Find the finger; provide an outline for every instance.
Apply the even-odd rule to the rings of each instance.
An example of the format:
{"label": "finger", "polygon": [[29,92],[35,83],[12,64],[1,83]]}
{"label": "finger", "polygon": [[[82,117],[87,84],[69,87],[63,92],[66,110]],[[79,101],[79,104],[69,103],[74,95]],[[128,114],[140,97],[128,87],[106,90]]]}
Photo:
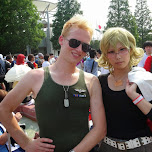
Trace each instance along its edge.
{"label": "finger", "polygon": [[53,143],[53,140],[48,138],[39,138],[40,141],[44,143]]}
{"label": "finger", "polygon": [[42,143],[40,143],[38,149],[40,151],[45,152],[43,151],[49,152],[47,151],[52,152],[53,152],[55,148],[55,145],[48,144]]}
{"label": "finger", "polygon": [[40,143],[39,146],[45,148],[54,149],[55,147],[55,145],[46,143]]}

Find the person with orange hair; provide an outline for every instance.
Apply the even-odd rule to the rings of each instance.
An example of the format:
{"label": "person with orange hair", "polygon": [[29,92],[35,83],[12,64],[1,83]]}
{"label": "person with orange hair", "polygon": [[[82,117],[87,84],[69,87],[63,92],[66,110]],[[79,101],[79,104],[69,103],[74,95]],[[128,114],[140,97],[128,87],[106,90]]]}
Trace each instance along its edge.
{"label": "person with orange hair", "polygon": [[[102,95],[99,81],[97,77],[89,73],[83,71],[77,68],[76,65],[86,54],[91,48],[90,43],[93,34],[93,30],[85,18],[79,15],[76,15],[69,20],[64,24],[63,29],[59,38],[60,52],[59,56],[56,62],[48,67],[35,69],[28,72],[25,76],[11,92],[5,98],[0,105],[0,119],[12,136],[26,152],[46,152],[50,151],[59,152],[89,152],[106,134],[106,121],[104,108],[102,100]],[[35,99],[35,103],[36,115],[40,132],[40,138],[32,140],[27,137],[12,117],[11,111],[15,109],[30,92],[32,92]],[[90,106],[92,119],[94,127],[90,130],[89,129],[88,115]]]}

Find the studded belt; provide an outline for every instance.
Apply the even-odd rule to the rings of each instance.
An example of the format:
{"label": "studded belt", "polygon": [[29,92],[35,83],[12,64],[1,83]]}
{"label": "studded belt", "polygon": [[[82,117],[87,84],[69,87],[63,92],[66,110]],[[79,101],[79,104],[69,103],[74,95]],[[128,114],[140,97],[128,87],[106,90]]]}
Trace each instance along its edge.
{"label": "studded belt", "polygon": [[122,150],[133,149],[141,146],[144,145],[151,143],[152,143],[152,137],[142,137],[133,139],[126,141],[122,142],[124,141],[118,142],[120,141],[116,141],[107,137],[105,137],[103,141],[105,142],[103,143],[105,143],[120,150]]}

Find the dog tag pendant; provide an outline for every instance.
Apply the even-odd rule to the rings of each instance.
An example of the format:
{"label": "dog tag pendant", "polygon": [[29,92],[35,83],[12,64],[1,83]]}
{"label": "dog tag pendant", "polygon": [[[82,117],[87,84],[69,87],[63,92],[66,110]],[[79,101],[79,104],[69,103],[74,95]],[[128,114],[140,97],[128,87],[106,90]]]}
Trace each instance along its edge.
{"label": "dog tag pendant", "polygon": [[69,100],[68,99],[64,99],[64,105],[66,108],[69,107]]}
{"label": "dog tag pendant", "polygon": [[64,105],[66,108],[69,107],[69,103],[68,94],[66,90],[65,93]]}

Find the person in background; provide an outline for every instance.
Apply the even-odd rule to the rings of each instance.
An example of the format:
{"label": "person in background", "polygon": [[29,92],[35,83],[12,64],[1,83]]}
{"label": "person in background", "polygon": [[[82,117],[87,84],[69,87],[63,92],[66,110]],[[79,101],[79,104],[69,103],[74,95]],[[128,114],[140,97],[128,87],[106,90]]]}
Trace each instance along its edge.
{"label": "person in background", "polygon": [[[85,18],[79,15],[76,15],[69,20],[64,24],[63,29],[59,38],[60,49],[60,53],[57,61],[48,67],[35,69],[30,71],[25,76],[12,91],[8,93],[8,94],[0,104],[0,119],[11,135],[26,152],[42,152],[46,151],[65,152],[89,152],[106,134],[106,123],[104,107],[102,101],[101,88],[97,77],[89,73],[87,73],[77,68],[76,65],[86,54],[91,48],[90,43],[93,34],[93,30]],[[34,140],[30,140],[20,128],[11,113],[22,101],[29,92],[32,92],[35,99],[35,106],[37,119],[40,131],[40,137]],[[89,107],[91,108],[92,119],[94,127],[89,131],[88,121]]]}
{"label": "person in background", "polygon": [[[129,81],[131,73],[135,73],[135,69],[131,69],[135,66],[139,63],[143,55],[144,51],[140,48],[136,48],[136,42],[134,36],[130,32],[122,28],[117,27],[113,28],[110,28],[104,33],[100,43],[100,47],[102,51],[102,56],[97,63],[101,66],[109,68],[110,72],[109,74],[99,76],[99,80],[101,85],[103,101],[105,109],[106,114],[107,126],[107,135],[101,143],[100,147],[99,152],[119,152],[123,151],[134,152],[151,152],[152,148],[152,133],[147,123],[147,118],[152,119],[152,101],[148,102],[142,95],[142,93],[139,88],[134,81]],[[133,68],[140,69],[144,69],[139,67],[135,67]],[[144,85],[143,81],[142,79],[141,82]]]}
{"label": "person in background", "polygon": [[50,65],[49,58],[51,57],[47,54],[45,55],[44,56],[44,62],[42,63],[42,67],[46,67]]}
{"label": "person in background", "polygon": [[102,53],[100,49],[98,49],[96,53],[97,60],[98,59],[99,59]]}
{"label": "person in background", "polygon": [[[109,73],[109,72],[108,68],[99,67],[98,65],[98,76],[101,75]],[[98,49],[97,52],[97,57],[96,62],[98,62],[99,58],[100,58],[102,53],[100,49]]]}
{"label": "person in background", "polygon": [[5,76],[5,80],[9,83],[9,82],[13,82],[12,88],[13,88],[17,85],[18,81],[20,81],[25,74],[32,69],[29,67],[28,66],[25,62],[25,58],[24,54],[20,54],[17,56],[17,60],[15,65],[7,72]]}
{"label": "person in background", "polygon": [[143,47],[145,51],[144,55],[142,59],[138,64],[137,66],[140,67],[144,67],[145,63],[146,60],[148,56],[151,56],[152,52],[152,41],[146,41],[145,43],[144,41]]}
{"label": "person in background", "polygon": [[[0,121],[0,152],[11,152],[9,151],[14,152],[26,152],[12,139],[14,138],[11,138],[9,134],[6,130],[6,129]],[[0,89],[0,102],[2,101],[7,94],[7,91]],[[14,115],[15,119],[19,122],[22,117],[22,115],[18,112],[15,114]]]}
{"label": "person in background", "polygon": [[50,65],[51,65],[56,62],[56,60],[53,53],[50,53],[49,55],[49,59]]}
{"label": "person in background", "polygon": [[98,64],[95,60],[96,54],[96,50],[95,49],[91,49],[93,50],[89,51],[89,59],[88,57],[84,63],[84,71],[90,73],[91,73],[96,76],[98,76]]}
{"label": "person in background", "polygon": [[9,62],[3,59],[3,55],[1,53],[0,56],[0,78],[1,88],[7,91],[11,90],[10,89],[10,87],[9,83],[6,82],[8,81],[5,81],[4,77],[5,79],[5,74],[9,71],[11,67]]}
{"label": "person in background", "polygon": [[[146,71],[152,72],[152,54],[150,54],[147,58],[145,62],[144,67]],[[150,52],[152,53],[152,41],[148,41],[149,45],[150,46],[146,46],[146,49]],[[147,43],[147,45],[148,45],[148,44]]]}
{"label": "person in background", "polygon": [[17,59],[17,55],[14,55],[13,60],[11,63],[11,67],[15,66],[13,65],[16,64]]}
{"label": "person in background", "polygon": [[33,63],[34,63],[35,59],[33,54],[29,54],[28,57],[27,65],[32,69],[35,69],[35,67]]}
{"label": "person in background", "polygon": [[38,68],[42,67],[42,64],[44,60],[44,55],[42,53],[38,53],[38,57],[35,61],[35,62],[38,66]]}
{"label": "person in background", "polygon": [[12,56],[11,55],[7,55],[6,57],[6,61],[11,65],[12,61]]}

